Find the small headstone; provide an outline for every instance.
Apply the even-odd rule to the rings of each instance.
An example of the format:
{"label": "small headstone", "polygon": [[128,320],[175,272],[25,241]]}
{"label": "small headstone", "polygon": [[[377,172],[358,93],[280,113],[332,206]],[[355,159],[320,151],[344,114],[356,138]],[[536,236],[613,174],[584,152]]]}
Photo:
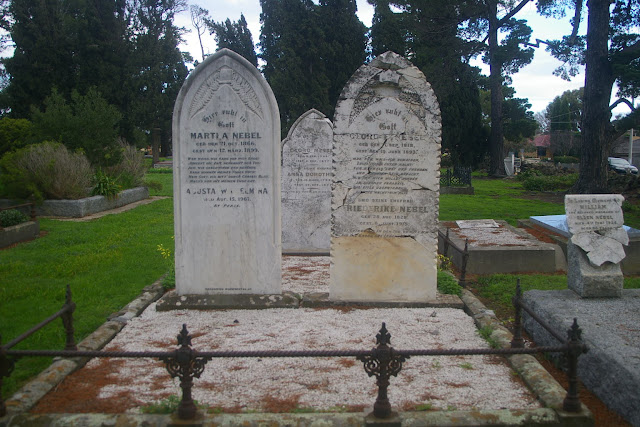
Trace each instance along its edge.
{"label": "small headstone", "polygon": [[332,123],[319,111],[312,109],[305,113],[294,123],[282,145],[282,239],[283,253],[328,253],[330,246],[331,202],[332,153],[333,135]]}
{"label": "small headstone", "polygon": [[568,271],[568,287],[583,297],[621,297],[623,287],[623,277],[619,262],[626,256],[622,245],[627,245],[629,241],[627,233],[623,227],[623,215],[621,206],[624,199],[622,195],[606,194],[598,195],[565,195],[565,206],[568,229],[571,236],[567,245]]}
{"label": "small headstone", "polygon": [[176,259],[176,287],[179,294],[281,294],[280,166],[280,119],[276,100],[269,86],[256,68],[235,52],[223,49],[208,58],[192,72],[182,87],[175,104],[173,117],[174,203]]}
{"label": "small headstone", "polygon": [[436,298],[437,273],[436,265],[440,146],[441,136],[440,110],[434,93],[422,72],[403,57],[388,51],[359,68],[346,85],[337,104],[334,123],[334,174],[332,188],[332,217],[330,297],[336,300],[367,301],[430,301]]}

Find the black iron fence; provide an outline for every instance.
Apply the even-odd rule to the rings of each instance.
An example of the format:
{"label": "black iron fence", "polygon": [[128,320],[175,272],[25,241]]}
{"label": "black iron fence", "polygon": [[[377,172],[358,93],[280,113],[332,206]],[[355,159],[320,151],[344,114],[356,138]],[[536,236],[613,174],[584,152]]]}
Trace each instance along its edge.
{"label": "black iron fence", "polygon": [[471,181],[472,167],[457,166],[452,169],[446,169],[441,171],[440,181],[440,185],[445,187],[460,186],[471,186]]}
{"label": "black iron fence", "polygon": [[[17,358],[31,356],[54,357],[147,358],[155,358],[164,362],[170,377],[179,377],[182,396],[177,412],[180,419],[186,420],[195,419],[197,410],[192,397],[193,380],[202,374],[208,361],[217,358],[311,357],[354,357],[363,363],[365,371],[369,377],[375,376],[378,392],[373,411],[374,416],[378,418],[389,418],[392,413],[387,393],[391,377],[399,374],[405,361],[411,357],[418,356],[497,355],[530,354],[548,352],[559,352],[565,354],[569,362],[569,388],[562,408],[569,412],[580,412],[581,406],[578,395],[577,380],[577,362],[579,356],[587,351],[587,346],[581,341],[581,331],[575,319],[566,339],[534,314],[522,301],[519,281],[513,301],[516,311],[514,337],[510,348],[397,350],[390,346],[391,335],[387,330],[384,322],[376,337],[376,347],[370,350],[256,351],[200,351],[192,348],[190,335],[185,324],[177,337],[178,348],[172,351],[154,352],[102,351],[78,351],[73,338],[73,313],[75,306],[71,299],[71,292],[67,285],[66,300],[61,310],[5,345],[0,345],[0,391],[2,386],[2,378],[10,376]],[[11,350],[11,348],[58,317],[62,318],[67,338],[65,350]],[[522,333],[521,313],[523,309],[527,312],[555,337],[561,345],[530,348],[525,348]],[[4,416],[7,412],[4,400],[0,392],[0,416]]]}

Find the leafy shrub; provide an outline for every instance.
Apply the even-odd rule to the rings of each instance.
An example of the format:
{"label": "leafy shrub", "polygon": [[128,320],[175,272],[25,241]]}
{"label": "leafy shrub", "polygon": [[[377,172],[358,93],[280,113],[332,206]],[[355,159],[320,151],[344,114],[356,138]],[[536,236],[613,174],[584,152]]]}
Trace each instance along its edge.
{"label": "leafy shrub", "polygon": [[99,195],[104,196],[110,199],[116,198],[120,191],[120,187],[117,183],[116,180],[105,173],[100,169],[98,169],[93,179],[95,183],[90,195],[94,196]]}
{"label": "leafy shrub", "polygon": [[609,170],[607,184],[609,191],[613,193],[619,193],[634,192],[640,188],[640,180],[637,175],[631,174],[619,174]]}
{"label": "leafy shrub", "polygon": [[10,209],[6,210],[0,211],[0,227],[8,227],[20,224],[29,221],[29,217],[24,214],[18,210],[14,209]]}
{"label": "leafy shrub", "polygon": [[146,169],[144,161],[144,155],[134,147],[121,140],[120,145],[121,153],[120,160],[117,164],[104,169],[106,174],[114,179],[119,186],[123,189],[134,188],[142,185]]}
{"label": "leafy shrub", "polygon": [[580,163],[580,159],[578,157],[572,156],[555,156],[553,160],[557,163],[566,163],[575,164]]}
{"label": "leafy shrub", "polygon": [[71,102],[67,103],[63,96],[55,90],[44,100],[45,108],[44,112],[33,108],[32,115],[35,136],[39,141],[50,140],[62,143],[72,150],[83,150],[92,165],[103,166],[110,166],[119,163],[121,153],[117,138],[117,126],[121,118],[117,108],[107,102],[95,89],[91,87],[84,96],[74,90],[71,95]]}
{"label": "leafy shrub", "polygon": [[576,181],[579,175],[575,174],[567,174],[569,175],[546,176],[532,176],[526,177],[523,181],[523,189],[530,191],[561,191],[568,190]]}
{"label": "leafy shrub", "polygon": [[33,132],[32,123],[25,119],[15,119],[4,117],[0,121],[0,156],[1,156],[10,151],[14,151],[27,145],[31,140],[33,136]]}
{"label": "leafy shrub", "polygon": [[3,192],[2,196],[13,199],[25,199],[32,198],[36,200],[51,199],[77,199],[87,196],[87,190],[90,186],[91,182],[92,169],[86,157],[80,153],[72,153],[62,144],[50,142],[46,142],[39,144],[34,144],[13,152],[6,153],[0,160],[0,187]]}

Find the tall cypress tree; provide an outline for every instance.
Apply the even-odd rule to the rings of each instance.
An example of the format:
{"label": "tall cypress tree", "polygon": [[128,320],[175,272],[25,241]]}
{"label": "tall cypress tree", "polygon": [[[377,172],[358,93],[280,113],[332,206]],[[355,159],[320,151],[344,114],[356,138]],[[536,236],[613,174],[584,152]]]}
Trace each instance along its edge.
{"label": "tall cypress tree", "polygon": [[367,56],[367,28],[358,18],[356,14],[357,8],[355,0],[320,0],[320,6],[317,10],[319,14],[321,26],[324,34],[324,39],[322,43],[326,74],[329,81],[329,109],[323,111],[328,117],[332,117],[339,96],[344,86],[352,75],[364,62]]}
{"label": "tall cypress tree", "polygon": [[215,22],[211,20],[204,20],[209,29],[210,33],[214,35],[217,45],[218,50],[223,48],[227,48],[241,55],[256,67],[258,66],[257,56],[252,35],[248,27],[245,17],[241,14],[240,19],[233,23],[229,18],[224,22]]}
{"label": "tall cypress tree", "polygon": [[[440,105],[442,121],[442,148],[449,153],[456,164],[474,165],[482,161],[487,151],[487,136],[482,124],[482,113],[478,91],[479,70],[464,62],[462,58],[469,56],[475,45],[460,37],[460,27],[476,11],[464,1],[382,0],[369,0],[375,7],[374,21],[371,33],[372,39],[373,53],[378,54],[387,49],[394,48],[407,57],[423,72],[435,91]],[[400,11],[394,13],[390,9],[391,4]]]}
{"label": "tall cypress tree", "polygon": [[260,39],[262,51],[261,57],[266,62],[263,72],[273,91],[280,108],[282,136],[286,135],[290,127],[301,114],[312,108],[325,112],[331,109],[329,94],[331,83],[327,76],[326,63],[322,54],[327,51],[324,32],[317,14],[317,6],[310,0],[261,0],[262,11],[261,15],[262,29]]}
{"label": "tall cypress tree", "polygon": [[128,81],[130,90],[129,125],[149,132],[154,128],[160,128],[162,132],[162,152],[166,155],[170,153],[170,134],[173,106],[178,93],[188,73],[183,56],[178,47],[181,40],[181,29],[173,26],[174,15],[185,9],[187,4],[182,0],[139,0],[133,11],[133,33],[131,38],[134,48],[131,54],[128,68],[133,71],[134,77]]}

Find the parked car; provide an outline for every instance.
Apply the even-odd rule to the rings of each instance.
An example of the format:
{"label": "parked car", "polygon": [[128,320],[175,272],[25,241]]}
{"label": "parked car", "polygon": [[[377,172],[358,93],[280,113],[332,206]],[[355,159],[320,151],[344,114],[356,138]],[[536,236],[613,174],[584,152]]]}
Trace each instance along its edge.
{"label": "parked car", "polygon": [[614,171],[621,174],[638,174],[638,168],[630,164],[627,160],[620,158],[612,157],[608,157],[609,168]]}

